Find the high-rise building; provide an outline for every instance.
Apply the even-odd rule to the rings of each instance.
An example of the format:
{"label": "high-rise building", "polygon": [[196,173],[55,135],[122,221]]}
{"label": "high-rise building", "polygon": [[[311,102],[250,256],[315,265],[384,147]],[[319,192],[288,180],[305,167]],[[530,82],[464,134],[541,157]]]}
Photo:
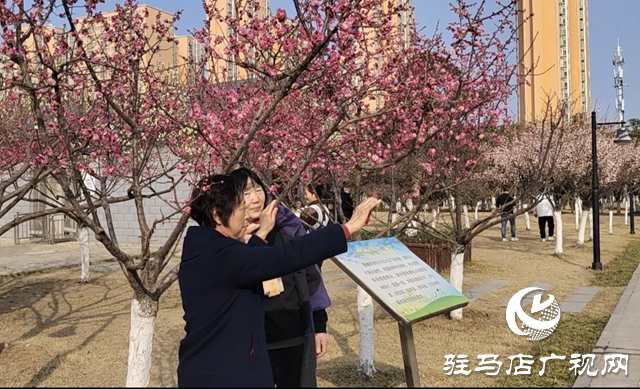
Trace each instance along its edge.
{"label": "high-rise building", "polygon": [[[223,54],[225,47],[227,47],[230,38],[234,37],[237,33],[232,26],[225,22],[216,20],[216,18],[211,17],[210,34],[215,37],[222,37],[223,39],[219,42],[214,43],[215,51],[225,57],[215,60],[209,64],[211,71],[211,75],[217,82],[236,81],[247,77],[246,71],[237,65],[239,59],[233,54]],[[242,9],[239,7],[255,7],[256,3],[244,1],[239,2],[235,0],[206,0],[206,4],[210,7],[210,13],[218,14],[222,16],[227,16],[235,19],[239,17]],[[255,15],[255,17],[263,18],[271,14],[270,4],[270,0],[258,0],[256,9],[243,9],[251,15]],[[254,53],[249,52],[250,56]]]}
{"label": "high-rise building", "polygon": [[[158,20],[168,26],[172,24],[173,18],[173,14],[149,5],[142,4],[137,6],[135,12],[142,20],[142,24],[147,26],[144,30],[147,53],[143,54],[141,67],[148,67],[158,72],[165,72],[175,67],[174,58],[175,42],[170,42],[165,38],[174,38],[173,30],[170,26],[166,34],[161,38],[156,31],[152,30],[151,26]],[[105,25],[97,24],[84,27],[84,23],[86,23],[86,17],[82,17],[78,19],[77,27],[81,34],[85,48],[89,53],[94,52],[100,48],[106,55],[112,55],[121,49],[118,45],[104,40],[105,29]],[[103,12],[102,16],[109,25],[115,22],[115,18],[119,16],[117,11]],[[132,34],[133,31],[119,31],[119,34]],[[98,66],[98,73],[106,72],[104,68]],[[86,30],[86,34],[82,33]],[[153,46],[154,50],[150,50]]]}
{"label": "high-rise building", "polygon": [[204,69],[199,68],[205,66],[205,53],[204,44],[199,42],[193,37],[184,35],[186,36],[178,36],[175,38],[176,44],[174,48],[174,56],[173,61],[175,68],[175,72],[181,82],[185,82],[192,79],[196,76],[204,75],[203,71]]}
{"label": "high-rise building", "polygon": [[[223,54],[229,39],[236,33],[231,26],[226,23],[211,18],[211,35],[215,37],[223,37],[215,45],[215,51],[225,57],[215,60],[210,65],[211,69],[211,73],[219,82],[240,80],[247,77],[246,71],[238,67],[236,63],[238,59],[232,54]],[[392,21],[404,34],[407,42],[410,33],[414,27],[414,17],[412,4],[412,0],[393,0],[396,6],[406,6],[406,10],[392,16]],[[239,7],[243,7],[252,6],[252,2],[232,0],[207,0],[207,5],[211,8],[211,12],[224,16],[228,16],[234,18],[238,18],[240,13]],[[263,18],[271,14],[270,0],[256,0],[259,6],[257,12],[253,10],[249,9],[249,13],[258,17]],[[375,12],[388,13],[390,1],[386,0],[380,0],[380,4]],[[378,47],[372,50],[378,51]]]}
{"label": "high-rise building", "polygon": [[569,115],[591,111],[589,53],[588,20],[587,0],[518,0],[518,10],[521,11],[518,16],[518,56],[522,61],[521,73],[526,75],[524,84],[520,87],[518,95],[520,121],[533,121],[540,118],[544,112],[549,97],[555,101],[562,100],[570,103]]}

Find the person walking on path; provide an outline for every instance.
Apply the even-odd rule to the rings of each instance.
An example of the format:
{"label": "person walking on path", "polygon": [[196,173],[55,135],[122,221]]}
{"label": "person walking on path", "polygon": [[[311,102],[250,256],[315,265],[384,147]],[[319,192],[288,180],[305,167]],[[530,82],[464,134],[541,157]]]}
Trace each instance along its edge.
{"label": "person walking on path", "polygon": [[533,213],[538,219],[538,224],[540,233],[541,241],[544,242],[547,240],[546,230],[546,225],[548,225],[548,240],[553,242],[554,236],[554,218],[553,213],[555,206],[554,200],[547,194],[543,193],[537,197],[536,201],[537,203]]}
{"label": "person walking on path", "polygon": [[501,229],[502,241],[505,242],[507,241],[506,232],[506,227],[508,221],[510,225],[511,241],[517,241],[515,219],[513,215],[515,206],[515,200],[509,193],[509,189],[504,186],[503,191],[496,199],[496,205],[501,211]]}

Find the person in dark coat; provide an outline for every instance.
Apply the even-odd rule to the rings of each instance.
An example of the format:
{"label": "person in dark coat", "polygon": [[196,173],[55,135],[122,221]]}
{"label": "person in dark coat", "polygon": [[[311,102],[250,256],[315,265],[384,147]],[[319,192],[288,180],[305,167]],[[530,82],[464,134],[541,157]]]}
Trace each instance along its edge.
{"label": "person in dark coat", "polygon": [[[265,323],[267,347],[273,375],[277,387],[317,387],[316,372],[316,359],[321,357],[326,353],[328,342],[326,330],[327,317],[326,308],[330,306],[330,300],[318,268],[315,264],[300,271],[283,276],[280,281],[283,286],[283,292],[265,299]],[[246,182],[244,193],[250,223],[259,220],[260,213],[265,209],[268,203],[268,191],[266,186],[256,173],[246,168],[234,170],[230,175]],[[277,213],[275,227],[267,236],[267,241],[270,246],[284,243],[307,233],[300,219],[284,206],[280,206]]]}
{"label": "person in dark coat", "polygon": [[349,220],[352,216],[354,208],[353,201],[352,197],[350,193],[350,188],[345,185],[341,189],[341,200],[343,213],[345,220]]}
{"label": "person in dark coat", "polygon": [[333,225],[279,245],[269,246],[265,239],[276,223],[277,201],[271,202],[261,214],[259,224],[249,225],[243,194],[244,183],[224,175],[213,175],[200,181],[192,194],[189,213],[199,226],[189,227],[184,238],[179,278],[186,334],[179,347],[178,387],[273,387],[274,383],[266,346],[264,300],[264,292],[261,282],[290,274],[308,267],[321,260],[347,251],[347,240],[364,226],[368,213],[379,204],[379,200],[369,198],[355,208],[353,219],[343,225]]}

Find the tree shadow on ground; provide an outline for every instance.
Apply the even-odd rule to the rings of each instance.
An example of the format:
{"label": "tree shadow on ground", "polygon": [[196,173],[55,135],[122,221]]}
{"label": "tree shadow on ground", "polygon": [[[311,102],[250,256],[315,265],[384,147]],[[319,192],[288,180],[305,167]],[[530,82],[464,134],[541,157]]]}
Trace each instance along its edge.
{"label": "tree shadow on ground", "polygon": [[329,328],[329,331],[336,340],[336,345],[342,350],[342,356],[331,360],[320,360],[318,363],[318,377],[330,382],[338,387],[394,387],[405,382],[405,377],[404,370],[392,365],[386,363],[376,362],[375,365],[377,372],[372,378],[366,377],[357,371],[358,354],[349,346],[348,339],[359,334],[358,330],[343,334]]}
{"label": "tree shadow on ground", "polygon": [[[91,282],[84,284],[66,275],[55,274],[50,276],[46,275],[38,280],[28,277],[5,278],[0,286],[0,315],[19,315],[25,319],[20,319],[19,332],[10,339],[5,339],[7,348],[11,346],[22,348],[21,343],[45,333],[52,338],[78,338],[70,341],[76,345],[65,350],[50,349],[45,352],[52,356],[37,364],[39,369],[24,387],[40,386],[51,376],[70,354],[75,353],[89,345],[119,317],[129,314],[127,310],[123,310],[123,306],[130,303],[132,297],[131,288],[116,284],[104,279],[108,274],[93,276]],[[94,327],[92,323],[98,323],[99,327],[86,331],[87,325]]]}
{"label": "tree shadow on ground", "polygon": [[58,354],[54,357],[37,372],[24,387],[36,387],[41,385],[45,380],[51,376],[56,369],[64,360],[68,355],[82,349],[89,344],[102,332],[114,321],[116,317],[112,316],[103,323],[98,329],[94,331],[79,345],[75,348]]}
{"label": "tree shadow on ground", "polygon": [[[122,305],[131,301],[131,292],[129,288],[123,288],[115,289],[101,279],[109,276],[105,274],[93,278],[91,283],[83,284],[73,280],[48,278],[37,282],[27,283],[18,279],[10,285],[11,289],[5,291],[0,294],[0,315],[10,313],[19,309],[28,310],[33,318],[35,325],[24,333],[18,340],[26,340],[35,336],[46,330],[60,328],[51,335],[55,337],[68,336],[76,330],[68,328],[82,322],[99,320],[125,314],[121,312]],[[69,298],[69,293],[77,293],[91,294],[91,298],[81,301],[72,302]],[[50,300],[46,305],[40,302],[46,298]],[[3,289],[9,285],[4,284]]]}

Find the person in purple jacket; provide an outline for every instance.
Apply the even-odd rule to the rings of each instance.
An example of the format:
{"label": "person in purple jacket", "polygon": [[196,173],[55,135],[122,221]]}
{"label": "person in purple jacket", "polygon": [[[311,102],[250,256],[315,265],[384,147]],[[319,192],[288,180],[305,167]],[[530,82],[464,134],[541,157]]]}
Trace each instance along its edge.
{"label": "person in purple jacket", "polygon": [[[280,277],[284,291],[275,296],[265,298],[265,324],[267,348],[274,378],[277,387],[317,387],[316,374],[316,359],[322,357],[327,352],[328,338],[326,329],[328,317],[325,309],[331,305],[318,265],[315,264],[297,272]],[[246,168],[241,168],[234,171],[229,175],[245,183],[244,196],[250,223],[259,220],[260,214],[268,206],[268,191],[266,186],[256,173]],[[270,246],[282,244],[307,233],[300,219],[284,206],[279,206],[275,226],[267,236],[266,240]]]}
{"label": "person in purple jacket", "polygon": [[285,276],[307,268],[324,259],[346,252],[348,238],[363,227],[370,212],[379,205],[380,200],[368,198],[356,207],[353,218],[343,225],[335,224],[279,245],[269,246],[265,239],[274,227],[278,210],[276,201],[272,201],[260,215],[259,224],[249,225],[244,195],[246,183],[225,175],[213,175],[199,181],[191,196],[189,214],[199,224],[188,228],[184,239],[178,279],[185,322],[185,336],[179,344],[178,387],[274,387],[274,381],[266,343],[263,281]]}

